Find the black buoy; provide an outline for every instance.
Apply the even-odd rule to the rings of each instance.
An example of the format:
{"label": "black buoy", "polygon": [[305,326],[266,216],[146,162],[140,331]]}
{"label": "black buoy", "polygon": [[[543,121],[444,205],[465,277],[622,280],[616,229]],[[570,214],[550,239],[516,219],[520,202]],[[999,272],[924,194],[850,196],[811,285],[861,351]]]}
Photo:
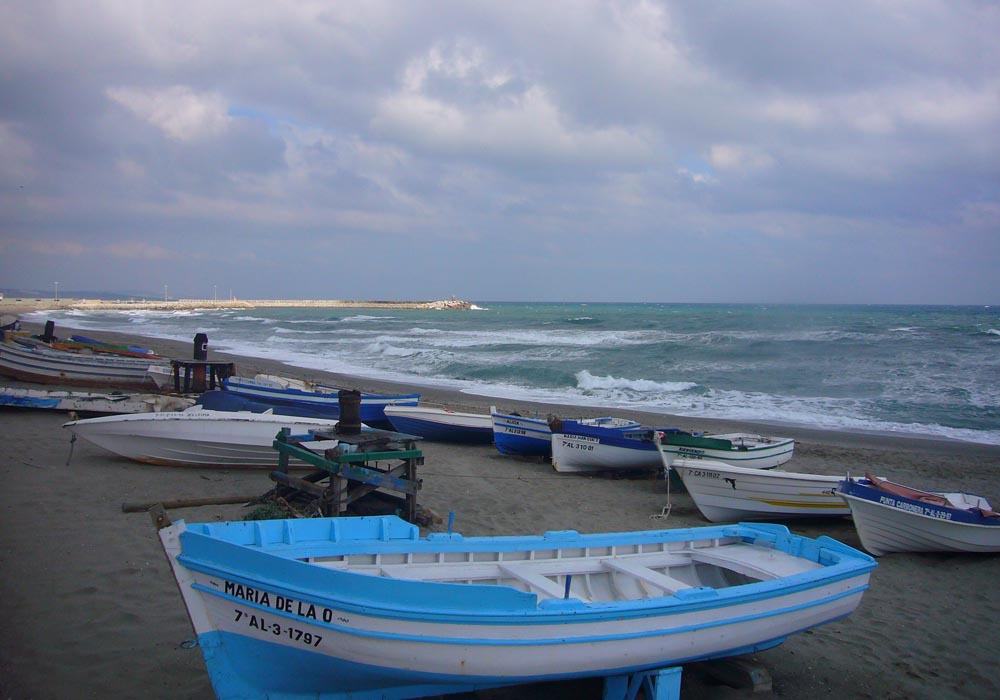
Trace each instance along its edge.
{"label": "black buoy", "polygon": [[361,402],[361,392],[357,390],[353,390],[341,389],[338,394],[338,398],[340,413],[340,417],[337,427],[337,432],[341,434],[350,435],[360,434],[361,430],[360,408]]}

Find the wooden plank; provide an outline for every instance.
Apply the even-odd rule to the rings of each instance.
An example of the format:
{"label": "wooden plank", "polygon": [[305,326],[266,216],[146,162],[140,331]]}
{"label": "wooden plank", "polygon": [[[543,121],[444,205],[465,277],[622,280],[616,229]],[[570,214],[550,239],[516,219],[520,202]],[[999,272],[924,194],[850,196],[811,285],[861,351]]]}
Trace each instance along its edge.
{"label": "wooden plank", "polygon": [[540,574],[520,568],[515,564],[500,563],[499,567],[502,572],[524,583],[536,592],[541,593],[549,597],[558,599],[564,597],[564,587],[556,583]]}
{"label": "wooden plank", "polygon": [[646,582],[670,594],[682,589],[691,588],[692,586],[677,579],[657,572],[635,561],[614,558],[616,559],[605,559],[602,564],[609,569],[629,575]]}

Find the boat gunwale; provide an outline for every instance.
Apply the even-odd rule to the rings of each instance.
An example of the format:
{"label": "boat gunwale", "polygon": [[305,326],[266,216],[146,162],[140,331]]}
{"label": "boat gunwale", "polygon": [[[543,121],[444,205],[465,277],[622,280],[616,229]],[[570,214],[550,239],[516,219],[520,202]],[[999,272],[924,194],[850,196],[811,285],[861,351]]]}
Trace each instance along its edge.
{"label": "boat gunwale", "polygon": [[[184,546],[178,560],[189,569],[251,587],[265,584],[308,602],[381,617],[442,622],[475,621],[479,623],[519,621],[551,622],[570,612],[572,622],[593,622],[608,618],[624,619],[683,613],[770,599],[866,575],[876,566],[873,558],[826,536],[814,539],[791,535],[784,526],[749,524],[623,534],[634,536],[625,545],[691,540],[683,534],[699,529],[699,540],[732,539],[749,545],[760,539],[768,547],[821,564],[817,568],[785,576],[722,588],[694,588],[685,593],[615,601],[584,602],[576,598],[540,600],[535,593],[503,585],[457,583],[385,578],[366,573],[320,566],[301,560],[308,557],[302,545],[289,545],[280,554],[272,544],[265,550],[189,529],[180,534]],[[608,539],[608,534],[576,535],[576,540],[568,540],[569,533],[553,533],[557,537],[464,538],[458,535],[435,539],[408,539],[376,542],[379,554],[423,551],[463,551],[515,551],[529,549],[549,551],[563,547],[589,546],[578,541],[585,537]],[[337,543],[337,551],[311,552],[312,557],[375,553],[370,538],[350,547],[350,540]],[[256,576],[249,572],[256,567],[272,571],[269,576]],[[590,541],[589,547],[609,546],[612,542]],[[774,545],[783,533],[786,537],[786,548]],[[331,596],[342,585],[347,597]],[[525,539],[533,539],[534,548],[525,546]],[[801,553],[803,547],[809,550],[808,557]]]}

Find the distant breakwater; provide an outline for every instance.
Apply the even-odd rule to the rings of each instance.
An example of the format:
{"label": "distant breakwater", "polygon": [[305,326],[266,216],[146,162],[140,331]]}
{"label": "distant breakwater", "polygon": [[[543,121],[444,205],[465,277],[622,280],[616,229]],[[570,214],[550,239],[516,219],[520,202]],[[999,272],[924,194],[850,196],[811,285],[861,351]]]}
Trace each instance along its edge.
{"label": "distant breakwater", "polygon": [[245,300],[185,299],[161,301],[144,299],[140,300],[37,299],[8,299],[0,300],[0,310],[12,313],[42,310],[151,310],[163,311],[203,309],[249,309],[267,307],[310,308],[406,309],[425,310],[469,310],[473,306],[471,302],[456,300],[418,301],[342,300]]}

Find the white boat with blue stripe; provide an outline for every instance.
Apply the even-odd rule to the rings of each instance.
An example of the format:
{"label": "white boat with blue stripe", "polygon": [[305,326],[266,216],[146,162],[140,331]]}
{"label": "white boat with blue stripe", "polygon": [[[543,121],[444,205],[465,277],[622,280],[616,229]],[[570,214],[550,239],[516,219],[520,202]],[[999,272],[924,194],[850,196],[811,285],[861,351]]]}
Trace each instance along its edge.
{"label": "white boat with blue stripe", "polygon": [[[256,401],[288,406],[300,406],[309,410],[308,415],[336,420],[340,417],[339,388],[324,384],[274,375],[259,374],[252,378],[232,376],[222,381],[224,389],[234,394]],[[374,427],[392,428],[384,412],[384,408],[389,405],[410,406],[418,405],[420,394],[375,394],[362,392],[361,397],[360,415],[361,421]]]}
{"label": "white boat with blue stripe", "polygon": [[795,442],[793,438],[775,437],[746,433],[704,434],[677,430],[660,430],[655,437],[663,456],[663,464],[668,467],[674,459],[709,459],[740,467],[755,469],[767,469],[774,468],[786,463],[793,457]]}
{"label": "white boat with blue stripe", "polygon": [[[498,451],[509,456],[551,458],[552,454],[551,440],[552,434],[549,424],[550,418],[527,417],[516,414],[498,413],[494,407],[491,412],[493,432],[493,441]],[[577,423],[622,430],[638,428],[640,424],[632,420],[614,417],[576,418]]]}
{"label": "white boat with blue stripe", "polygon": [[456,411],[444,408],[421,406],[386,406],[383,411],[395,431],[421,437],[427,440],[445,442],[475,444],[491,444],[493,436],[492,425],[490,415]]}
{"label": "white boat with blue stripe", "polygon": [[862,546],[876,557],[895,552],[943,552],[1000,553],[1000,513],[995,512],[985,497],[959,492],[935,492],[925,491],[867,474],[863,479],[848,478],[840,482],[837,493],[850,508]]}
{"label": "white boat with blue stripe", "polygon": [[814,539],[793,535],[782,525],[736,525],[592,535],[563,530],[538,536],[464,537],[456,533],[419,534],[419,528],[393,516],[376,517],[168,524],[159,534],[197,635],[216,694],[221,700],[280,699],[415,698],[510,684],[587,677],[617,678],[694,661],[754,652],[781,644],[788,636],[847,617],[858,607],[876,563],[871,557],[825,536]]}

